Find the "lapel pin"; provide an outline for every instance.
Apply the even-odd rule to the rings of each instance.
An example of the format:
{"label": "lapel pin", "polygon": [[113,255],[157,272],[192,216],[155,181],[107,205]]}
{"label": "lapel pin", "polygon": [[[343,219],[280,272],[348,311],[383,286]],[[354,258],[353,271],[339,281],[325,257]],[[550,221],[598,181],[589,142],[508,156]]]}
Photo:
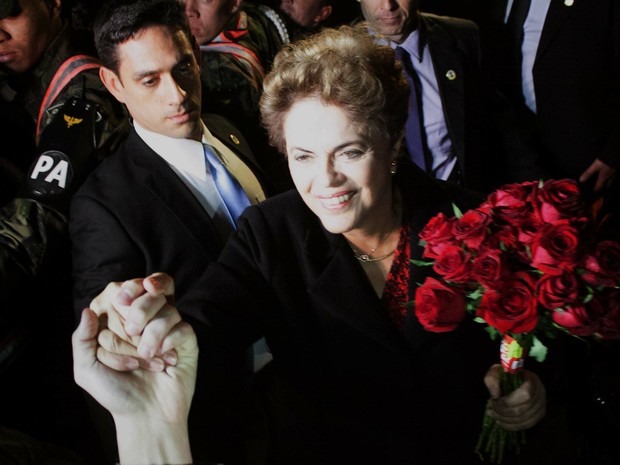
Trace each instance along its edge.
{"label": "lapel pin", "polygon": [[240,140],[233,134],[232,134],[229,136],[231,141],[236,145],[238,145],[240,144]]}
{"label": "lapel pin", "polygon": [[[454,70],[448,70],[445,76],[446,76],[448,80],[452,81],[456,79],[456,74]],[[565,1],[569,1],[571,0],[567,0]]]}
{"label": "lapel pin", "polygon": [[572,6],[574,4],[574,0],[564,0],[564,5],[568,7]]}

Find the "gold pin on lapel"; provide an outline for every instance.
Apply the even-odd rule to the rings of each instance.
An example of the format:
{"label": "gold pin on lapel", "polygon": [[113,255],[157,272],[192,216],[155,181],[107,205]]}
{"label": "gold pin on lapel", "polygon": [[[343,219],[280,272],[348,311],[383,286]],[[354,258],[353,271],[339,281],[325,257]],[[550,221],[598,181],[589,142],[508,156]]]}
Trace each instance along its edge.
{"label": "gold pin on lapel", "polygon": [[240,140],[234,134],[230,134],[230,139],[235,145],[239,145],[240,144]]}
{"label": "gold pin on lapel", "polygon": [[448,70],[445,76],[446,76],[448,80],[452,81],[456,79],[456,74],[454,70]]}
{"label": "gold pin on lapel", "polygon": [[564,5],[568,7],[572,6],[574,4],[574,0],[564,0]]}

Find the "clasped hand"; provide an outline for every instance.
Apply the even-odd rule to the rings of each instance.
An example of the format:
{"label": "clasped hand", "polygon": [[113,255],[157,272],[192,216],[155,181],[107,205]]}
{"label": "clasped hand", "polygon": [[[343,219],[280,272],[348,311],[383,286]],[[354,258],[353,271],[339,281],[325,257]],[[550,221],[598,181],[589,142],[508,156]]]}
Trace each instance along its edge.
{"label": "clasped hand", "polygon": [[185,425],[194,391],[198,351],[196,337],[190,325],[182,321],[176,309],[166,301],[175,293],[172,278],[156,274],[144,279],[131,280],[124,283],[111,283],[83,312],[80,324],[73,336],[74,368],[76,382],[89,393],[116,418],[130,417],[148,421],[158,421]]}
{"label": "clasped hand", "polygon": [[[172,421],[181,421],[187,414],[193,393],[197,360],[196,338],[190,326],[182,321],[177,311],[169,302],[174,292],[173,279],[159,272],[146,278],[111,284],[91,304],[92,310],[85,310],[80,326],[74,334],[74,346],[76,381],[115,416],[133,412],[150,412]],[[533,427],[546,413],[546,395],[544,385],[534,373],[525,370],[523,386],[501,398],[499,390],[500,365],[493,365],[483,379],[491,395],[488,414],[504,429],[516,431]],[[99,328],[99,321],[106,323]]]}

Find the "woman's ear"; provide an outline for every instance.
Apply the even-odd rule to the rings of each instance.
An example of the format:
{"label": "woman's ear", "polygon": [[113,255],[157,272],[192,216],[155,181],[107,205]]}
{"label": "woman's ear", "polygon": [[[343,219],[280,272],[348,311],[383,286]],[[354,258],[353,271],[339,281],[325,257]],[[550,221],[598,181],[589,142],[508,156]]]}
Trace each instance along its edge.
{"label": "woman's ear", "polygon": [[405,134],[405,130],[403,129],[400,134],[400,135],[396,137],[394,142],[393,149],[393,158],[396,159],[401,157],[405,155],[402,152],[404,144]]}

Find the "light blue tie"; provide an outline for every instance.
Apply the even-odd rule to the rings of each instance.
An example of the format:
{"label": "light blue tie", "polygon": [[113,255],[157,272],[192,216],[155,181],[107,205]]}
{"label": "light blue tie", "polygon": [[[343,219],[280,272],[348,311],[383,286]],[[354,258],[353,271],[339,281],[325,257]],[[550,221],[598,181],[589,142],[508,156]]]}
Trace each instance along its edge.
{"label": "light blue tie", "polygon": [[229,172],[222,163],[212,147],[203,143],[206,160],[210,168],[211,175],[225,207],[232,225],[236,228],[238,218],[245,209],[251,204],[246,194],[239,183]]}

